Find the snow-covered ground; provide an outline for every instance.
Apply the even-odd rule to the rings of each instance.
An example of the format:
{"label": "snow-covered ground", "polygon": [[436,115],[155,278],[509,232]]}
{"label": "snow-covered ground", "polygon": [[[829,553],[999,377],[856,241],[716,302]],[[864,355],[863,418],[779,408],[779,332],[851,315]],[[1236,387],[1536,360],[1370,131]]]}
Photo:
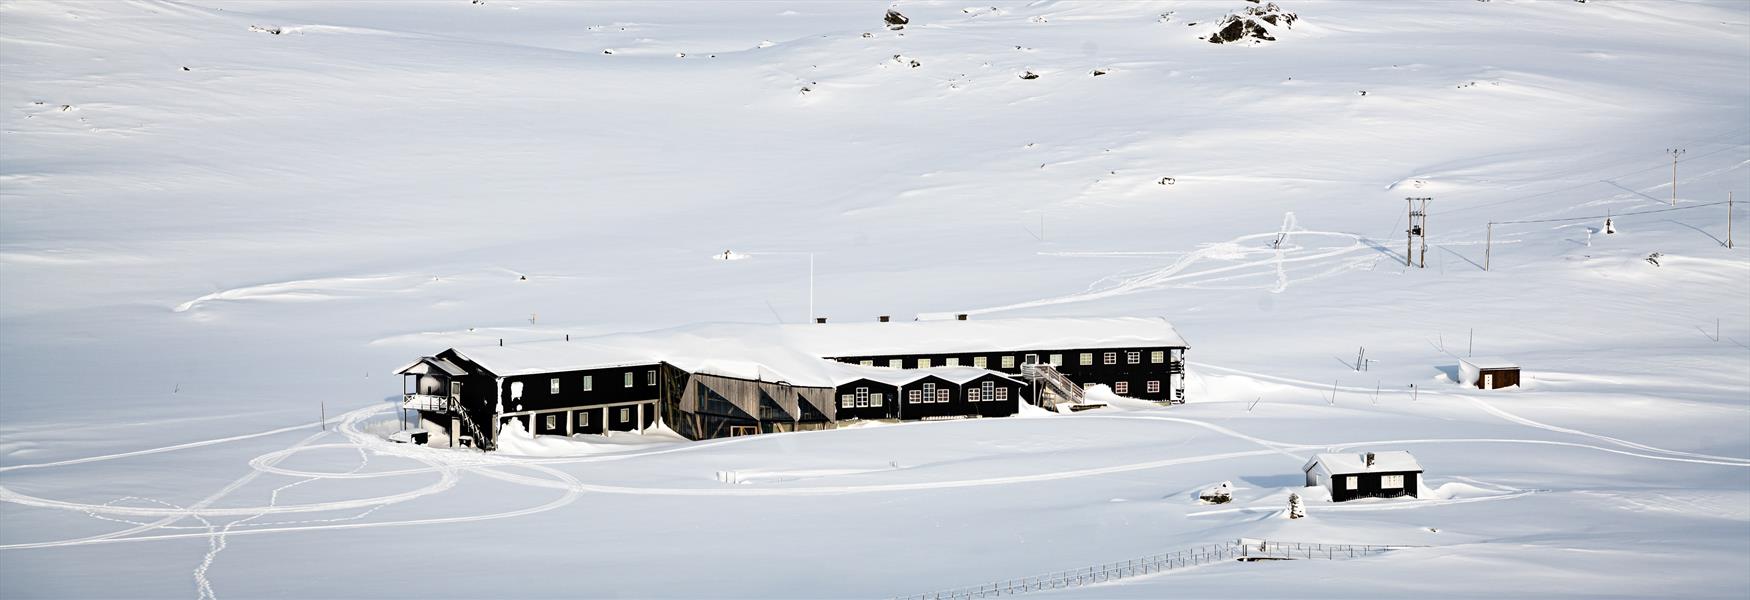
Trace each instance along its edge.
{"label": "snow-covered ground", "polygon": [[[1726,194],[1750,195],[1750,3],[1720,2],[1279,2],[1300,18],[1266,44],[1211,44],[1198,38],[1250,2],[895,4],[912,22],[899,32],[881,26],[886,3],[202,2],[0,3],[0,597],[882,597],[1003,580],[1242,538],[1427,546],[1364,559],[1224,564],[1054,593],[1070,597],[1745,597],[1750,591],[1750,210],[1738,210],[1738,249],[1726,249]],[[814,254],[814,312],[844,322],[895,316],[1167,316],[1191,342],[1191,404],[1162,410],[1128,402],[1072,415],[892,425],[712,441],[540,440],[494,455],[396,445],[397,365],[448,346],[538,340],[704,322],[803,322],[809,310],[809,253]],[[1421,500],[1308,501],[1308,519],[1281,518],[1310,454],[1409,449],[1427,469]],[[1454,386],[1460,356],[1507,356],[1526,369],[1520,389],[1484,391]],[[1405,197],[1431,197],[1427,269],[1404,267]],[[1232,481],[1232,504],[1199,504],[1199,490]]]}

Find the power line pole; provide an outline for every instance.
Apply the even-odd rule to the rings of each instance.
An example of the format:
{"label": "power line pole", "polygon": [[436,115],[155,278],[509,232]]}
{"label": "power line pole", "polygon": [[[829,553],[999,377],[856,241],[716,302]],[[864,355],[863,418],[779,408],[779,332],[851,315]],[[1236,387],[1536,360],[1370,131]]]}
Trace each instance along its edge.
{"label": "power line pole", "polygon": [[1406,258],[1406,267],[1411,266],[1416,238],[1421,238],[1420,263],[1419,268],[1426,268],[1425,258],[1427,245],[1426,237],[1427,203],[1432,199],[1428,197],[1407,197],[1408,209],[1409,227],[1407,231]]}
{"label": "power line pole", "polygon": [[1676,206],[1677,196],[1677,164],[1680,156],[1687,151],[1681,148],[1671,148],[1666,151],[1673,157],[1673,175],[1672,206]]}
{"label": "power line pole", "polygon": [[1485,263],[1484,267],[1485,271],[1490,270],[1492,254],[1492,230],[1493,222],[1489,222],[1487,230],[1485,252]]}
{"label": "power line pole", "polygon": [[1728,238],[1726,244],[1729,250],[1734,247],[1733,243],[1732,226],[1733,194],[1733,192],[1728,191]]}

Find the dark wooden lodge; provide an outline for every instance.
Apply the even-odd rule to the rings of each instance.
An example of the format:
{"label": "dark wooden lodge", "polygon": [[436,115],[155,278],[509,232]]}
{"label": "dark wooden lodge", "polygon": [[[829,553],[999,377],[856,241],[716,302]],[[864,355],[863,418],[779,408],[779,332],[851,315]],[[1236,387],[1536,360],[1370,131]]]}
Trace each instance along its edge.
{"label": "dark wooden lodge", "polygon": [[403,409],[415,411],[433,443],[493,448],[506,426],[536,435],[608,434],[664,427],[690,439],[825,429],[850,420],[920,420],[1001,417],[1017,413],[1022,402],[1048,407],[1079,404],[1084,387],[1107,383],[1119,394],[1166,403],[1183,402],[1183,341],[1165,320],[1132,319],[1040,319],[764,326],[715,325],[655,332],[447,350],[415,361],[397,372],[405,377]]}

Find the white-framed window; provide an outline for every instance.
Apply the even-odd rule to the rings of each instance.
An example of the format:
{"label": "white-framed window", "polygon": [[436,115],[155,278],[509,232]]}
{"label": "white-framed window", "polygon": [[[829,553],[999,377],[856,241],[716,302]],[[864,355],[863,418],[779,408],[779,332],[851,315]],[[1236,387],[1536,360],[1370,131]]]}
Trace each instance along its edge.
{"label": "white-framed window", "polygon": [[558,394],[560,391],[560,378],[550,378],[550,394]]}
{"label": "white-framed window", "polygon": [[512,400],[521,400],[523,396],[523,383],[519,381],[513,381],[510,386],[510,394]]}
{"label": "white-framed window", "polygon": [[1039,364],[1039,355],[1035,354],[1026,354],[1023,359],[1023,365],[1035,365]]}
{"label": "white-framed window", "polygon": [[1355,490],[1357,486],[1358,476],[1340,476],[1344,490]]}
{"label": "white-framed window", "polygon": [[1080,353],[1078,361],[1080,366],[1091,366],[1093,363],[1093,353]]}
{"label": "white-framed window", "polygon": [[1002,392],[998,392],[994,382],[990,381],[985,381],[981,383],[980,388],[982,392],[982,396],[988,401],[993,401],[1001,399],[998,394]]}
{"label": "white-framed window", "polygon": [[1009,390],[1005,387],[997,387],[994,391],[994,400],[999,401],[1007,401],[1009,398]]}
{"label": "white-framed window", "polygon": [[589,375],[585,375],[583,378],[583,391],[593,391],[593,376]]}
{"label": "white-framed window", "polygon": [[917,360],[918,368],[930,368],[932,365],[932,359],[928,358],[920,358]]}
{"label": "white-framed window", "polygon": [[647,385],[651,386],[655,386],[657,383],[657,370],[647,370]]}
{"label": "white-framed window", "polygon": [[630,371],[623,373],[624,387],[629,388],[634,387],[634,373]]}
{"label": "white-framed window", "polygon": [[860,366],[871,367],[876,363],[871,359],[860,360],[859,363]]}
{"label": "white-framed window", "polygon": [[937,391],[937,397],[936,401],[939,403],[946,403],[951,401],[951,391],[945,387]]}
{"label": "white-framed window", "polygon": [[1404,486],[1404,476],[1400,474],[1398,475],[1382,475],[1380,481],[1380,489],[1402,489]]}
{"label": "white-framed window", "polygon": [[870,407],[882,407],[884,398],[882,393],[874,393],[870,395]]}
{"label": "white-framed window", "polygon": [[545,429],[552,430],[557,428],[556,421],[557,415],[549,414],[545,416]]}
{"label": "white-framed window", "polygon": [[922,386],[922,397],[925,402],[937,402],[936,390],[937,386],[933,383],[924,383]]}
{"label": "white-framed window", "polygon": [[1160,381],[1156,380],[1151,380],[1146,383],[1145,389],[1147,393],[1159,393],[1161,389]]}
{"label": "white-framed window", "polygon": [[945,366],[960,366],[960,359],[957,357],[949,357],[944,359]]}
{"label": "white-framed window", "polygon": [[1150,362],[1156,364],[1163,363],[1165,358],[1165,352],[1157,350],[1150,353]]}
{"label": "white-framed window", "polygon": [[850,394],[841,395],[841,408],[852,408],[855,406],[854,401],[854,396]]}
{"label": "white-framed window", "polygon": [[973,366],[977,368],[988,368],[988,363],[987,358],[982,356],[978,356],[973,358]]}
{"label": "white-framed window", "polygon": [[1128,382],[1120,381],[1113,384],[1114,392],[1121,395],[1129,392]]}
{"label": "white-framed window", "polygon": [[1063,365],[1063,354],[1050,354],[1048,358],[1049,364],[1054,367],[1058,367]]}
{"label": "white-framed window", "polygon": [[1011,355],[1001,356],[1001,368],[1006,369],[1013,369],[1015,365],[1015,357]]}
{"label": "white-framed window", "polygon": [[967,402],[978,402],[982,401],[981,396],[981,390],[976,388],[967,390]]}
{"label": "white-framed window", "polygon": [[580,427],[588,427],[590,424],[590,411],[581,411],[577,413],[577,425]]}
{"label": "white-framed window", "polygon": [[1092,389],[1096,384],[1089,382],[1087,383],[1083,383],[1082,386],[1085,390]]}
{"label": "white-framed window", "polygon": [[869,388],[865,387],[859,387],[854,390],[856,408],[857,407],[866,407],[870,406],[870,395]]}
{"label": "white-framed window", "polygon": [[887,367],[892,368],[903,368],[903,359],[889,359]]}
{"label": "white-framed window", "polygon": [[627,407],[623,407],[619,409],[619,419],[622,421],[631,421],[631,408]]}
{"label": "white-framed window", "polygon": [[920,390],[914,390],[909,390],[907,399],[908,403],[915,404],[920,403],[922,397]]}
{"label": "white-framed window", "polygon": [[1103,355],[1103,364],[1108,365],[1113,365],[1117,363],[1117,352],[1105,352]]}
{"label": "white-framed window", "polygon": [[1126,351],[1126,360],[1127,364],[1140,364],[1141,360],[1141,351]]}

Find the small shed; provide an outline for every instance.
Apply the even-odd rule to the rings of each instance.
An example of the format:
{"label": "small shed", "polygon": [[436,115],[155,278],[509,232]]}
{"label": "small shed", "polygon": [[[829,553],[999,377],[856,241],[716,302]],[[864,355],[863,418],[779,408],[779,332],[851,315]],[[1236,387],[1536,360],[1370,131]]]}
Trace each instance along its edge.
{"label": "small shed", "polygon": [[1497,389],[1520,385],[1520,368],[1512,362],[1500,357],[1473,357],[1461,359],[1460,368],[1460,378],[1463,385],[1476,387],[1480,389]]}
{"label": "small shed", "polygon": [[1333,503],[1367,497],[1381,497],[1416,496],[1423,469],[1408,451],[1388,451],[1381,452],[1317,454],[1303,466],[1305,485],[1326,487]]}

